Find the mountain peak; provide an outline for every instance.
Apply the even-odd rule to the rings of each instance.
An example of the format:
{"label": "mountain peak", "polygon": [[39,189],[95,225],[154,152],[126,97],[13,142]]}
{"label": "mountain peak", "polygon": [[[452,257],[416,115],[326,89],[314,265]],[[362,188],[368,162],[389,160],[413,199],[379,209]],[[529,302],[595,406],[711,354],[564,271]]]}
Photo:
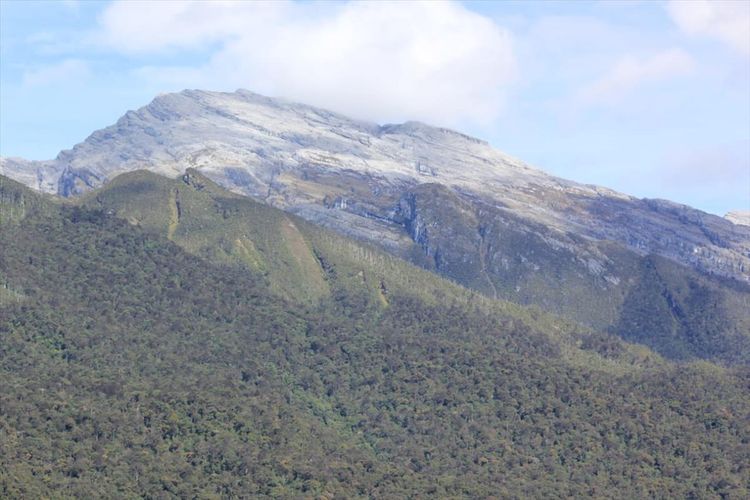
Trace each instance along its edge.
{"label": "mountain peak", "polygon": [[82,143],[61,153],[54,161],[59,173],[59,192],[64,195],[76,194],[100,185],[120,172],[143,168],[174,176],[191,166],[209,173],[214,170],[241,169],[254,178],[246,194],[257,195],[267,182],[256,171],[282,166],[286,169],[313,164],[329,169],[366,171],[402,181],[417,180],[422,176],[441,176],[443,183],[468,185],[483,190],[489,183],[526,184],[532,176],[539,183],[551,183],[551,177],[530,168],[493,149],[485,142],[446,128],[433,127],[416,121],[382,126],[352,119],[327,110],[282,99],[263,96],[244,89],[233,92],[217,92],[193,89],[187,89],[180,92],[157,95],[147,106],[125,113],[114,125],[94,132]]}
{"label": "mountain peak", "polygon": [[[404,195],[423,183],[440,184],[463,200],[455,206],[467,206],[486,215],[499,209],[537,227],[547,228],[550,245],[580,247],[565,235],[618,242],[642,254],[656,253],[709,272],[744,280],[750,279],[750,238],[743,229],[724,219],[669,202],[637,199],[606,189],[556,178],[498,151],[485,142],[459,132],[414,121],[381,125],[356,120],[321,108],[261,95],[242,88],[230,93],[185,88],[182,92],[157,95],[147,106],[125,113],[114,125],[97,131],[50,162],[2,161],[2,172],[32,187],[66,196],[78,195],[103,185],[121,173],[143,169],[175,179],[191,168],[231,191],[255,198],[362,239],[371,240],[402,253],[408,245],[398,214]],[[592,269],[599,269],[607,259],[591,258]]]}
{"label": "mountain peak", "polygon": [[728,212],[725,216],[726,219],[738,225],[750,226],[750,210],[737,210]]}

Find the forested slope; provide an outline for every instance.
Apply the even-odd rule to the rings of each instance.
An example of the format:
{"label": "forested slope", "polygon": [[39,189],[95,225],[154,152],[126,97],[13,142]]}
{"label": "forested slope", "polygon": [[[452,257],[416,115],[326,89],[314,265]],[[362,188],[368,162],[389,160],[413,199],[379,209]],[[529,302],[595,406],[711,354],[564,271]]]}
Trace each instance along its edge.
{"label": "forested slope", "polygon": [[189,252],[158,232],[126,222],[107,210],[53,204],[39,197],[18,216],[24,188],[1,177],[0,284],[5,292],[0,301],[0,497],[210,497],[245,496],[360,497],[501,496],[710,497],[746,498],[750,492],[750,388],[747,368],[726,369],[708,363],[672,364],[645,350],[530,310],[480,300],[425,272],[382,258],[364,247],[343,247],[325,233],[311,233],[303,240],[316,250],[327,292],[317,297],[285,297],[284,287],[273,288],[270,275],[230,259],[222,263]]}

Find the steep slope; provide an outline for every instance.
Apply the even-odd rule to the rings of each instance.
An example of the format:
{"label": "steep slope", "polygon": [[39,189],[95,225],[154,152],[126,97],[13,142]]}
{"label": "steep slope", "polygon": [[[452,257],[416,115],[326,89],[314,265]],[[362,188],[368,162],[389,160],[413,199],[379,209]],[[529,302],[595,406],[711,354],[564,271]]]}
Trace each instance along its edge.
{"label": "steep slope", "polygon": [[[607,244],[596,244],[568,238],[567,247],[551,250],[545,240],[550,230],[542,226],[533,228],[511,217],[493,218],[488,208],[479,213],[442,185],[426,184],[408,192],[393,218],[401,217],[417,245],[425,267],[490,296],[528,305],[534,304],[643,344],[673,359],[705,358],[732,363],[750,363],[750,289],[741,283],[707,277],[664,258],[653,256],[644,257]],[[123,175],[81,199],[86,206],[103,210],[165,236],[189,251],[217,262],[237,262],[264,275],[273,290],[285,297],[311,304],[330,294],[332,285],[327,268],[334,264],[351,271],[336,278],[349,295],[365,284],[369,294],[379,295],[385,303],[390,289],[407,290],[415,286],[407,279],[413,271],[387,272],[361,269],[357,262],[364,252],[386,270],[398,265],[386,263],[378,253],[312,226],[298,218],[249,199],[228,192],[192,168],[185,175],[173,180],[143,170]],[[586,264],[596,278],[580,272],[581,249],[587,249]],[[596,259],[606,259],[606,268],[596,269]],[[412,281],[432,281],[416,275]]]}
{"label": "steep slope", "polygon": [[22,220],[27,216],[36,215],[49,212],[54,205],[53,199],[37,192],[31,190],[22,184],[0,174],[0,227]]}
{"label": "steep slope", "polygon": [[[484,142],[459,133],[414,122],[383,126],[355,121],[327,111],[300,104],[265,97],[242,90],[232,93],[193,91],[161,95],[144,108],[126,113],[115,125],[99,131],[47,164],[49,168],[42,184],[57,184],[59,193],[66,196],[97,187],[123,172],[144,168],[173,177],[193,166],[226,186],[344,230],[341,220],[352,224],[348,232],[399,246],[402,229],[388,217],[406,188],[432,181],[452,188],[458,195],[473,202],[477,199],[556,230],[596,239],[614,240],[643,254],[656,253],[712,272],[745,280],[750,279],[750,230],[723,219],[679,205],[657,200],[639,200],[597,186],[587,186],[549,176],[497,151]],[[6,167],[10,176],[24,175],[22,182],[29,181],[28,169]],[[328,210],[333,205],[340,213]]]}
{"label": "steep slope", "polygon": [[174,180],[143,170],[122,174],[103,187],[75,200],[75,204],[123,219],[149,232],[166,238],[193,254],[220,264],[238,264],[264,280],[272,291],[285,298],[308,305],[314,305],[333,294],[346,295],[364,294],[377,302],[387,304],[387,296],[394,291],[413,293],[431,304],[438,293],[443,299],[465,303],[471,300],[498,308],[500,304],[483,300],[467,290],[412,266],[365,243],[357,242],[309,223],[298,217],[222,188],[193,168]]}
{"label": "steep slope", "polygon": [[20,158],[0,158],[0,175],[7,176],[39,191],[52,194],[58,192],[58,182],[63,168],[57,161],[30,161]]}
{"label": "steep slope", "polygon": [[[334,294],[312,309],[278,298],[256,274],[236,264],[214,264],[188,253],[157,231],[121,220],[106,210],[55,204],[40,197],[44,210],[29,212],[0,227],[0,272],[8,285],[26,294],[16,302],[0,304],[0,494],[3,498],[80,497],[380,497],[536,497],[569,496],[626,497],[746,497],[750,488],[747,369],[729,370],[705,363],[674,365],[606,335],[581,332],[575,350],[565,340],[577,334],[565,323],[553,323],[455,301],[452,285],[432,289],[432,305],[420,296],[440,278],[414,268],[411,277],[423,276],[428,284],[413,283],[414,293],[391,290],[388,305],[369,294]],[[368,274],[377,259],[360,247],[359,268]],[[348,268],[331,261],[327,273],[346,274]],[[18,184],[2,181],[0,189],[18,190]],[[399,275],[410,266],[392,259]],[[3,208],[19,198],[1,196]],[[318,229],[319,243],[330,237]]]}
{"label": "steep slope", "polygon": [[293,220],[282,212],[228,192],[194,171],[190,170],[177,179],[169,179],[144,170],[122,175],[102,189],[81,200],[84,205],[115,215],[171,240],[192,253],[219,262],[239,262],[258,274],[263,275],[273,290],[285,297],[308,303],[314,302],[330,293],[324,278],[324,273],[307,242]]}
{"label": "steep slope", "polygon": [[735,363],[750,363],[750,286],[745,282],[705,274],[658,255],[642,255],[612,242],[585,239],[572,233],[560,234],[542,224],[532,224],[506,212],[487,205],[476,206],[466,202],[443,185],[425,184],[408,191],[397,211],[407,229],[428,258],[427,266],[454,280],[492,296],[523,304],[537,304],[546,310],[647,345],[664,355],[676,359],[699,357]]}
{"label": "steep slope", "polygon": [[[674,358],[702,357],[743,363],[750,334],[750,227],[663,200],[640,200],[599,187],[581,185],[547,175],[497,151],[484,142],[453,131],[415,123],[382,126],[360,122],[316,108],[241,91],[234,93],[186,91],[157,97],[150,105],[125,115],[113,126],[93,133],[87,140],[44,164],[48,170],[13,168],[10,173],[27,182],[29,172],[43,176],[42,184],[56,183],[60,194],[72,197],[108,183],[120,173],[144,168],[174,178],[192,167],[234,192],[247,195],[344,234],[371,243],[484,294],[523,304],[536,304],[547,311],[648,344]],[[255,250],[239,240],[194,228],[179,232],[174,213],[177,204],[160,198],[169,206],[158,214],[162,231],[197,254],[243,254],[247,263],[257,258]],[[288,268],[272,281],[292,294],[292,289],[280,277],[294,275],[293,257],[287,257]],[[312,302],[327,291],[311,281],[302,293]],[[685,303],[671,307],[688,295],[679,291],[686,286],[702,290]],[[652,274],[649,265],[658,258],[668,272]],[[716,311],[706,317],[683,313],[685,308]],[[642,300],[639,290],[648,295],[661,300]],[[240,221],[230,231],[242,235]],[[173,213],[172,225],[162,215]],[[216,224],[199,222],[206,229]]]}

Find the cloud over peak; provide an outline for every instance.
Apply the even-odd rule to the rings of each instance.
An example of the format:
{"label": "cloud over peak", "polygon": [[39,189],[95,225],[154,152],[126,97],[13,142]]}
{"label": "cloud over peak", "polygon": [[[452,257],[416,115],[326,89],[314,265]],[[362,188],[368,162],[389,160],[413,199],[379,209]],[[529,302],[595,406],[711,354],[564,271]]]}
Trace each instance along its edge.
{"label": "cloud over peak", "polygon": [[486,17],[468,10],[458,3],[438,2],[393,3],[389,2],[358,2],[324,5],[325,15],[305,4],[238,2],[154,2],[150,3],[116,2],[107,8],[100,18],[100,41],[124,53],[147,55],[208,46],[215,48],[202,66],[146,67],[145,73],[168,86],[200,86],[212,88],[247,87],[265,94],[280,95],[327,107],[359,117],[383,121],[395,121],[409,118],[450,125],[488,122],[497,117],[502,108],[506,90],[517,76],[511,34]]}

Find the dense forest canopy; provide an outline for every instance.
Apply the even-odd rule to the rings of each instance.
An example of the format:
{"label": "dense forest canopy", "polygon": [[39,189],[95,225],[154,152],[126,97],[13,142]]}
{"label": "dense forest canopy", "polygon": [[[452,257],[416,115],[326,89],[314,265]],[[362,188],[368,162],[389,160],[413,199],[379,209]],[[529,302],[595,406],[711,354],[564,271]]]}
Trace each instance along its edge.
{"label": "dense forest canopy", "polygon": [[[282,497],[341,498],[508,497],[553,496],[739,498],[750,497],[750,371],[744,366],[729,368],[706,362],[672,363],[646,349],[538,312],[481,298],[433,275],[264,207],[236,206],[250,226],[230,228],[244,244],[237,246],[196,219],[163,222],[131,218],[102,203],[56,204],[0,176],[0,498],[131,497],[163,498]],[[232,196],[202,207],[232,215]],[[310,251],[313,260],[290,260],[289,246]],[[185,189],[179,218],[189,217],[191,206]],[[156,180],[142,180],[141,190],[160,192]],[[290,222],[296,227],[285,234],[267,229]],[[208,251],[216,241],[224,241],[222,253]],[[294,289],[295,273],[304,292]]]}

